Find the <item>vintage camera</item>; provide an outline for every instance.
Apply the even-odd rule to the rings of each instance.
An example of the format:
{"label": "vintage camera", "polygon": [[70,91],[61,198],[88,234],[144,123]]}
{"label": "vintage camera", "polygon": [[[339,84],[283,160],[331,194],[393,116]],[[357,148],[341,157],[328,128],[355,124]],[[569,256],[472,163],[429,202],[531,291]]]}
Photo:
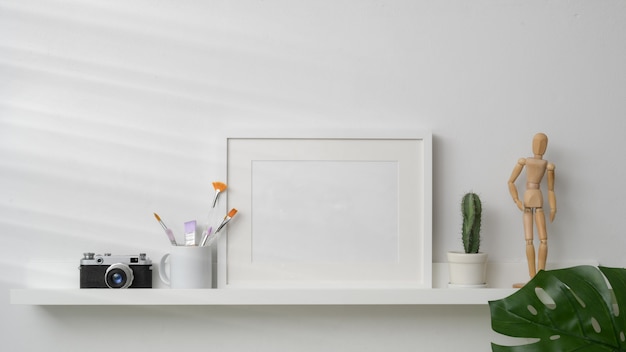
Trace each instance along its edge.
{"label": "vintage camera", "polygon": [[113,255],[106,253],[103,255],[92,253],[84,253],[84,257],[80,261],[80,288],[111,288],[115,289],[130,288],[152,288],[152,263],[145,253],[141,253],[138,255]]}

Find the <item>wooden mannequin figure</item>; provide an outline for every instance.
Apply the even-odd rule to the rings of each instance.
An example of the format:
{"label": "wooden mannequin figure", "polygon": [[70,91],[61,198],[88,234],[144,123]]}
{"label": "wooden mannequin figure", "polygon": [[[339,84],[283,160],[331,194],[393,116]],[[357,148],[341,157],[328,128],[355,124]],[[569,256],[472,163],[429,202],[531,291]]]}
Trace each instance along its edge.
{"label": "wooden mannequin figure", "polygon": [[[539,186],[542,179],[547,170],[548,201],[550,208],[550,222],[554,220],[556,213],[556,198],[554,190],[555,174],[555,165],[543,159],[548,143],[548,137],[542,133],[537,133],[534,137],[532,143],[533,157],[519,159],[508,181],[509,191],[514,201],[523,213],[523,223],[526,246],[526,255],[528,263],[529,274],[532,279],[538,271],[545,269],[548,249],[547,242],[548,238],[543,207],[543,195]],[[523,198],[523,203],[519,198],[515,183],[525,166],[526,168],[526,188]],[[533,220],[534,220],[540,242],[537,263],[535,265],[535,248],[533,242]],[[515,284],[516,288],[524,284]]]}

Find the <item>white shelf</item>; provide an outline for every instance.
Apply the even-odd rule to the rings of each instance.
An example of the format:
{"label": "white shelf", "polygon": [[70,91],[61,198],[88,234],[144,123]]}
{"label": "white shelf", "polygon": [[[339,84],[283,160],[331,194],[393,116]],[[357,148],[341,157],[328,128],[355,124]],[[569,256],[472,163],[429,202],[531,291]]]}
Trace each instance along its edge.
{"label": "white shelf", "polygon": [[[110,289],[80,289],[75,287],[77,276],[60,277],[57,273],[70,273],[76,270],[75,262],[52,263],[33,263],[30,277],[25,288],[10,290],[10,303],[20,305],[214,305],[401,305],[487,305],[488,301],[504,298],[515,292],[511,285],[526,276],[525,263],[500,263],[489,265],[488,276],[489,288],[455,289],[447,289],[447,263],[433,263],[433,288],[423,289],[395,288],[339,288],[287,289],[283,288],[261,289],[230,288],[224,289],[197,289],[181,290],[165,288],[114,290]],[[64,286],[52,286],[62,282]]]}
{"label": "white shelf", "polygon": [[488,301],[504,298],[516,291],[511,288],[441,289],[433,289],[191,289],[187,290],[167,289],[130,289],[122,290],[100,289],[11,289],[10,294],[11,304],[30,305],[487,305]]}
{"label": "white shelf", "polygon": [[[488,263],[487,280],[490,288],[447,288],[447,263],[433,263],[433,289],[368,288],[352,289],[348,288],[334,289],[323,288],[315,289],[238,289],[234,288],[220,289],[197,289],[181,290],[164,288],[115,290],[109,289],[82,289],[74,288],[78,278],[74,276],[60,277],[58,273],[69,273],[76,270],[75,262],[47,263],[33,263],[31,272],[32,280],[26,280],[28,288],[10,290],[10,303],[18,305],[159,305],[212,305],[216,306],[225,305],[366,305],[487,305],[488,301],[502,299],[514,293],[516,289],[510,288],[513,283],[527,281],[527,271],[525,262],[503,263]],[[548,264],[548,269],[552,269],[584,264],[598,266],[597,262],[587,261],[585,262]],[[65,286],[54,288],[45,284],[58,284],[62,281]]]}

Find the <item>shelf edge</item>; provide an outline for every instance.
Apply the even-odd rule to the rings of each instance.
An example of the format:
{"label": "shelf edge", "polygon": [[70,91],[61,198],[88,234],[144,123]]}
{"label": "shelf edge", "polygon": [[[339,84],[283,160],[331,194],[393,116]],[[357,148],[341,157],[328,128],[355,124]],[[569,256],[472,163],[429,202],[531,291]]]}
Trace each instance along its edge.
{"label": "shelf edge", "polygon": [[175,305],[298,305],[302,306],[311,305],[487,305],[489,301],[503,298],[515,292],[513,288],[445,289],[440,289],[280,289],[202,289],[188,290],[154,289],[119,290],[95,289],[10,289],[10,303],[16,305]]}

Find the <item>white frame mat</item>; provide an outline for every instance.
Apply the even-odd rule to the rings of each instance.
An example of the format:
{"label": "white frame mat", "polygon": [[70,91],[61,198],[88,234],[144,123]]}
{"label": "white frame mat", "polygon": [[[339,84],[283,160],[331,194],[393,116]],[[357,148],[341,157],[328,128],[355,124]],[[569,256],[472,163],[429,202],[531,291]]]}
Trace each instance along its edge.
{"label": "white frame mat", "polygon": [[237,217],[229,224],[227,235],[220,238],[218,249],[218,288],[432,288],[432,136],[429,132],[397,131],[362,133],[295,132],[266,135],[240,131],[225,138],[226,158],[227,208],[238,208]]}

